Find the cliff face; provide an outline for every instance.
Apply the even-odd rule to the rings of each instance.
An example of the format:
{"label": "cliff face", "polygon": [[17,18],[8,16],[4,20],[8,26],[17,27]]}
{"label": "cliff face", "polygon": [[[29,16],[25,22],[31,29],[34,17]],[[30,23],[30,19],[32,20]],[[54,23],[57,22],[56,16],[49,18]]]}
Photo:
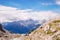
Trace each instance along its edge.
{"label": "cliff face", "polygon": [[[7,38],[5,39],[10,38],[7,40],[60,40],[60,19],[58,18],[56,19],[54,19],[47,22],[43,24],[38,28],[34,31],[27,35],[20,34],[22,35],[18,34],[13,34],[6,33],[6,36],[8,34],[8,37],[4,36],[6,37],[3,36],[2,38]],[[1,40],[1,36],[0,38]]]}

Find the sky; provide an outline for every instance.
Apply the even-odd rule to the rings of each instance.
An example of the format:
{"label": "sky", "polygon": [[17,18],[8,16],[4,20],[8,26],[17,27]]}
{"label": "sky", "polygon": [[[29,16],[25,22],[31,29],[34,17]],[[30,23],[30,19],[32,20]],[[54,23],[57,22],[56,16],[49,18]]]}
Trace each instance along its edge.
{"label": "sky", "polygon": [[23,19],[21,20],[31,19],[29,18],[36,20],[41,20],[45,19],[48,20],[49,18],[53,18],[60,15],[60,0],[0,0],[0,21],[3,22],[10,21],[19,20]]}

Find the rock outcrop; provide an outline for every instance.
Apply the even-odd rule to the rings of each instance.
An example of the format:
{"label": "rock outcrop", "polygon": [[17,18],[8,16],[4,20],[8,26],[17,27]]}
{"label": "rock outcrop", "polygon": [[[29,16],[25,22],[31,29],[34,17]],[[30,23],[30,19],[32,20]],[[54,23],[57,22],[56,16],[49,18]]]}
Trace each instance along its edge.
{"label": "rock outcrop", "polygon": [[0,26],[0,31],[4,32],[5,34],[5,31],[3,29],[1,23]]}

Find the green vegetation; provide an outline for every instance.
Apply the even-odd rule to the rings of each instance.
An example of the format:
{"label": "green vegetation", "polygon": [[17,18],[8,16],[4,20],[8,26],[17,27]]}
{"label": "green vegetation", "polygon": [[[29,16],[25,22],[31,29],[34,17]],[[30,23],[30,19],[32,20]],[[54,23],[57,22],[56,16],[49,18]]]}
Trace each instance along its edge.
{"label": "green vegetation", "polygon": [[60,29],[60,28],[56,28],[56,31],[59,31]]}
{"label": "green vegetation", "polygon": [[48,30],[47,34],[51,34],[53,32],[50,30]]}
{"label": "green vegetation", "polygon": [[50,26],[52,26],[52,23],[47,24]]}
{"label": "green vegetation", "polygon": [[[55,23],[59,23],[60,21],[60,20],[55,20],[51,22],[47,25],[52,26],[54,24],[55,26]],[[53,23],[53,24],[52,25],[52,23]]]}
{"label": "green vegetation", "polygon": [[60,20],[55,20],[52,22],[56,23],[60,22]]}

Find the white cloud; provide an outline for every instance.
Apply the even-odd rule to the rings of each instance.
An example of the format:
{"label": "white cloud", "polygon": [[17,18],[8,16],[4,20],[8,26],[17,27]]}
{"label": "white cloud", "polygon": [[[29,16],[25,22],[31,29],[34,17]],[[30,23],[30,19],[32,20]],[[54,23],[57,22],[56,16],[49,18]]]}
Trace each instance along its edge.
{"label": "white cloud", "polygon": [[56,4],[59,5],[60,5],[60,0],[56,0]]}
{"label": "white cloud", "polygon": [[33,11],[32,9],[20,10],[16,8],[4,6],[2,5],[0,5],[0,22],[12,21],[15,20],[22,20],[31,19],[29,18],[36,20],[41,20],[46,19],[46,20],[50,18],[55,17],[58,15],[60,15],[51,11]]}
{"label": "white cloud", "polygon": [[42,6],[44,6],[55,5],[53,3],[41,3]]}
{"label": "white cloud", "polygon": [[57,4],[55,5],[60,5],[60,0],[54,0],[53,4],[52,2],[42,3],[40,3],[40,5],[45,6],[53,5]]}

